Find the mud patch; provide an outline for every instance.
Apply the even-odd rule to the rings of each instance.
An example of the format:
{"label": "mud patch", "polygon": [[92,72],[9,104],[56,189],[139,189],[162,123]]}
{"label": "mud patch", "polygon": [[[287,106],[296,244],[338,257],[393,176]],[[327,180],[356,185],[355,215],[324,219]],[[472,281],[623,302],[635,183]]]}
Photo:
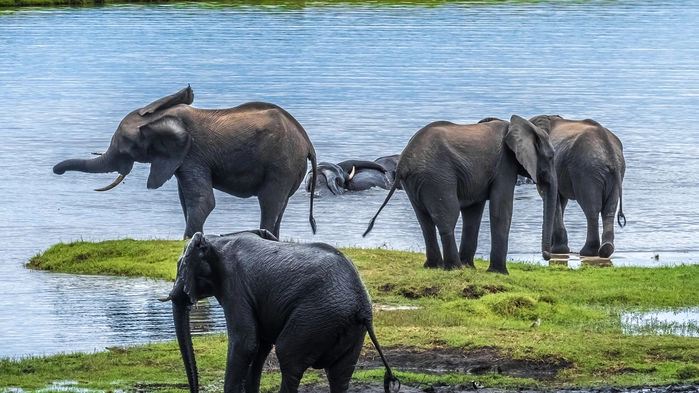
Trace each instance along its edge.
{"label": "mud patch", "polygon": [[[427,350],[420,350],[408,347],[395,347],[383,349],[392,368],[396,370],[429,374],[440,374],[457,373],[477,375],[496,373],[505,376],[534,379],[540,381],[552,380],[560,370],[570,366],[570,363],[562,359],[552,357],[544,360],[538,359],[512,359],[501,354],[496,348],[486,347],[469,349],[447,348],[438,348]],[[357,370],[378,368],[383,367],[377,354],[369,353],[361,357],[357,365]]]}

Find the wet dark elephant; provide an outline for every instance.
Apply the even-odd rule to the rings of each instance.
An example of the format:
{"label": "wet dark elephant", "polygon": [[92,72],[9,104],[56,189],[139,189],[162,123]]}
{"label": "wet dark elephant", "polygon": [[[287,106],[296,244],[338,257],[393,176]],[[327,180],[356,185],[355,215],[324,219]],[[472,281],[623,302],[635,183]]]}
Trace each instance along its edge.
{"label": "wet dark elephant", "polygon": [[366,290],[354,265],[337,249],[323,243],[307,244],[280,242],[265,229],[219,236],[195,233],[178,262],[177,276],[168,299],[172,301],[175,329],[191,392],[198,392],[198,375],[192,342],[189,316],[192,306],[201,299],[214,296],[222,308],[226,318],[228,337],[228,351],[224,387],[226,393],[259,393],[260,377],[265,360],[274,345],[282,377],[280,392],[289,393],[297,392],[300,380],[308,367],[325,369],[331,393],[347,392],[367,331],[385,366],[384,388],[387,393],[391,385],[396,382],[380,348],[372,327],[372,308]]}
{"label": "wet dark elephant", "polygon": [[[548,133],[555,152],[555,164],[558,181],[559,202],[554,226],[552,250],[555,253],[569,253],[567,232],[564,223],[564,211],[569,200],[576,200],[585,214],[587,222],[586,242],[580,252],[580,256],[596,256],[607,258],[614,252],[614,218],[622,228],[626,222],[622,209],[622,184],[625,172],[625,162],[622,143],[613,133],[594,120],[570,120],[557,116],[543,116],[532,117],[532,122]],[[601,214],[603,230],[600,243],[599,226],[599,218]]]}
{"label": "wet dark elephant", "polygon": [[[260,226],[278,236],[283,214],[290,196],[297,190],[305,175],[307,166],[306,160],[310,160],[312,169],[316,167],[316,155],[312,144],[302,126],[285,110],[273,104],[258,102],[247,103],[231,109],[208,110],[191,107],[194,95],[190,86],[179,92],[160,99],[127,115],[121,122],[113,136],[109,147],[105,153],[93,159],[71,159],[60,162],[52,168],[57,175],[71,170],[93,173],[119,172],[116,182],[97,191],[112,189],[130,172],[135,162],[151,163],[147,185],[149,189],[159,188],[174,175],[177,179],[179,196],[186,223],[184,237],[188,238],[203,230],[204,222],[215,206],[213,188],[241,198],[257,196],[261,211]],[[315,234],[315,222],[313,218],[313,195],[311,195],[309,220]]]}
{"label": "wet dark elephant", "polygon": [[[375,161],[359,160],[346,160],[336,164],[325,162],[320,162],[317,167],[318,174],[316,178],[315,189],[318,195],[330,193],[336,195],[340,195],[347,191],[361,191],[376,187],[389,189],[392,182],[391,174],[385,167]],[[305,180],[306,186],[306,190],[310,192],[312,184],[311,180],[313,172],[309,171]]]}
{"label": "wet dark elephant", "polygon": [[[443,121],[432,123],[419,130],[411,139],[401,154],[396,171],[396,180],[380,209],[372,219],[364,235],[371,230],[379,214],[399,184],[407,194],[421,227],[426,246],[426,258],[425,267],[453,269],[463,266],[472,267],[477,244],[479,228],[486,201],[489,201],[491,236],[490,271],[507,274],[506,258],[513,207],[514,191],[518,173],[532,178],[540,189],[544,201],[541,250],[544,259],[549,259],[551,251],[551,235],[557,200],[557,188],[553,162],[553,148],[546,133],[525,119],[514,115],[509,122],[490,118],[473,125],[461,125]],[[457,251],[454,231],[460,212],[463,223],[461,245]],[[439,231],[443,250],[441,254],[435,228]]]}

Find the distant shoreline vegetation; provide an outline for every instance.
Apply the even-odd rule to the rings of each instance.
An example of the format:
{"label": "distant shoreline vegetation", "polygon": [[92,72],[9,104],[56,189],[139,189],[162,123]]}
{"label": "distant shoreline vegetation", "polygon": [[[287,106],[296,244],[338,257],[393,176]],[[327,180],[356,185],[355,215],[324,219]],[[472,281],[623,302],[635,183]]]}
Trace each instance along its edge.
{"label": "distant shoreline vegetation", "polygon": [[[299,9],[308,6],[339,5],[413,5],[434,6],[458,2],[454,1],[444,0],[323,0],[315,1],[293,0],[244,0],[240,1],[228,0],[201,1],[161,0],[134,0],[130,1],[110,0],[0,0],[0,9],[6,9],[28,7],[88,7],[131,4],[138,5],[183,5],[209,7],[214,8],[218,7],[263,6],[275,6],[292,9]],[[503,3],[503,0],[483,1],[473,2],[480,5],[491,3]],[[461,1],[457,3],[470,3]]]}

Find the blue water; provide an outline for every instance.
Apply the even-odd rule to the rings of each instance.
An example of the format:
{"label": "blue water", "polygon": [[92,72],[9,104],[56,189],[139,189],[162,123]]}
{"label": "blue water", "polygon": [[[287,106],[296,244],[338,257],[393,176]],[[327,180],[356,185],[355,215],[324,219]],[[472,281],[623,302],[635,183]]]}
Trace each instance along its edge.
{"label": "blue water", "polygon": [[[105,150],[120,120],[126,113],[191,84],[195,95],[194,105],[203,108],[231,107],[254,99],[284,106],[306,129],[322,162],[374,158],[400,152],[415,131],[435,119],[472,124],[487,116],[556,114],[575,119],[593,118],[615,132],[624,143],[627,169],[624,185],[624,211],[629,223],[617,232],[613,265],[658,266],[699,262],[699,203],[699,159],[699,23],[699,2],[594,1],[545,3],[449,4],[435,7],[362,5],[309,6],[294,10],[275,7],[204,8],[193,5],[123,6],[0,11],[0,167],[0,232],[0,358],[78,351],[99,351],[105,347],[174,339],[167,305],[154,300],[168,292],[171,284],[151,281],[65,275],[27,271],[23,266],[30,257],[56,243],[78,240],[181,238],[184,227],[174,179],[158,190],[146,190],[147,165],[138,163],[122,185],[104,194],[91,191],[112,182],[113,174],[52,174],[51,167],[59,161]],[[367,239],[360,236],[387,193],[382,189],[317,200],[315,211],[319,232],[313,237],[308,224],[308,195],[301,190],[291,198],[281,230],[282,239],[300,241],[322,241],[338,246],[379,247],[420,251],[424,248],[419,228],[404,193],[397,192]],[[541,202],[533,186],[517,187],[509,258],[539,262]],[[259,210],[255,199],[242,200],[218,193],[217,206],[204,227],[209,232],[228,232],[257,227]],[[571,202],[566,217],[572,249],[584,243],[585,225],[581,210]],[[488,222],[482,228],[478,256],[489,255]],[[205,330],[221,330],[220,313],[213,307]]]}

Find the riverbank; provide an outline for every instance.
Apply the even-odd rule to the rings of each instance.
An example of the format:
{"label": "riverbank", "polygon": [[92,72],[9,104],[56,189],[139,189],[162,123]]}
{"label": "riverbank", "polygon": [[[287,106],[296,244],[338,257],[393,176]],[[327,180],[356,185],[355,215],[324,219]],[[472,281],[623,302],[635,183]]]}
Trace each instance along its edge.
{"label": "riverbank", "polygon": [[[628,312],[687,309],[699,306],[699,265],[667,268],[607,268],[585,267],[573,270],[558,266],[547,267],[518,263],[509,263],[510,276],[486,273],[487,262],[477,261],[477,269],[448,272],[422,269],[424,254],[389,250],[343,249],[344,253],[355,262],[375,305],[375,325],[379,338],[404,385],[411,387],[469,387],[474,380],[478,386],[501,389],[536,389],[614,386],[662,386],[699,382],[699,341],[695,337],[647,332],[630,334],[621,323],[621,316]],[[111,348],[104,352],[0,361],[0,388],[18,387],[24,390],[42,389],[55,381],[78,380],[80,388],[132,390],[144,385],[148,391],[179,391],[187,386],[176,344],[172,342],[125,348]],[[59,272],[144,276],[173,281],[176,271],[176,261],[184,246],[183,241],[152,241],[118,240],[97,243],[83,242],[56,245],[31,259],[28,267]],[[225,335],[197,337],[195,343],[203,386],[221,387],[225,364]],[[354,383],[378,381],[382,374],[374,351],[367,345],[355,375]],[[279,377],[271,358],[264,379],[265,392],[278,389]],[[304,384],[323,383],[323,374],[308,370]]]}

